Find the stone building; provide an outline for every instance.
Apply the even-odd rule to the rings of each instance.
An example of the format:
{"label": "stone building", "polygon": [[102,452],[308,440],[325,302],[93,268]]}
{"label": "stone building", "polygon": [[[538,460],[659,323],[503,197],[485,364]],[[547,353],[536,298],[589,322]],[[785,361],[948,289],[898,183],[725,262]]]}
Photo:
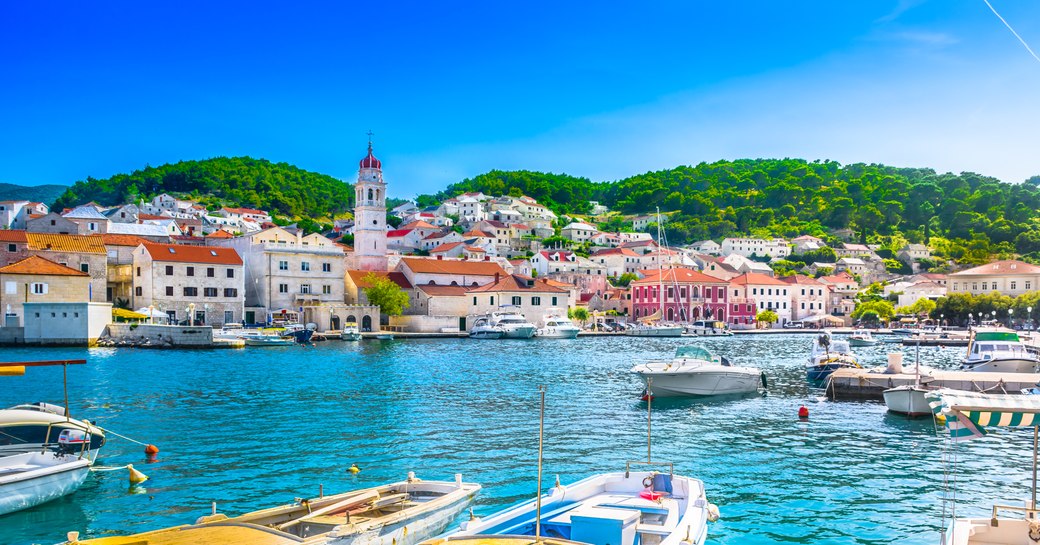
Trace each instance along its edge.
{"label": "stone building", "polygon": [[368,271],[386,271],[388,267],[387,251],[386,204],[386,189],[381,170],[381,162],[373,154],[371,141],[369,141],[368,154],[360,161],[358,178],[355,188],[356,195],[354,237],[354,262],[351,268]]}
{"label": "stone building", "polygon": [[134,283],[133,308],[152,307],[166,313],[174,323],[191,319],[195,325],[219,326],[243,321],[245,277],[242,258],[231,248],[146,243],[141,244],[134,250],[133,259]]}
{"label": "stone building", "polygon": [[67,266],[34,255],[0,268],[0,285],[3,289],[0,299],[0,306],[5,314],[4,326],[25,326],[24,303],[52,303],[85,302],[89,301],[91,279],[89,274]]}

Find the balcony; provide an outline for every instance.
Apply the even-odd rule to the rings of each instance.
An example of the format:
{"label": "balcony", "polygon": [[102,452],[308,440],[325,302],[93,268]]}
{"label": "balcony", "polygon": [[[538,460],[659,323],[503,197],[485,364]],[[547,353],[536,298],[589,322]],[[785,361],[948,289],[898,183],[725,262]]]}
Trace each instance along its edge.
{"label": "balcony", "polygon": [[132,283],[133,277],[133,266],[128,264],[124,265],[108,265],[106,273],[108,282],[113,284]]}

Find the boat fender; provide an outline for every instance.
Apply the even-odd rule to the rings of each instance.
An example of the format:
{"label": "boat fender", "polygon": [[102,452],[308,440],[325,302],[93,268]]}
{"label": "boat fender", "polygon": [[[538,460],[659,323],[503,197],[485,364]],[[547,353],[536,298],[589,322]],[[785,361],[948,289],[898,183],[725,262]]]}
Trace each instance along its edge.
{"label": "boat fender", "polygon": [[129,472],[129,482],[131,486],[139,484],[144,482],[149,479],[145,474],[135,469],[131,463],[126,466]]}
{"label": "boat fender", "polygon": [[716,504],[708,503],[707,510],[707,520],[710,522],[716,522],[720,517],[720,510]]}
{"label": "boat fender", "polygon": [[767,378],[765,373],[761,373],[761,382],[762,386],[764,389],[768,389],[768,383]]}
{"label": "boat fender", "polygon": [[1040,522],[1034,520],[1029,521],[1028,537],[1034,542],[1040,542]]}
{"label": "boat fender", "polygon": [[798,411],[798,415],[799,419],[805,420],[809,418],[809,409],[805,406],[803,405],[799,407]]}

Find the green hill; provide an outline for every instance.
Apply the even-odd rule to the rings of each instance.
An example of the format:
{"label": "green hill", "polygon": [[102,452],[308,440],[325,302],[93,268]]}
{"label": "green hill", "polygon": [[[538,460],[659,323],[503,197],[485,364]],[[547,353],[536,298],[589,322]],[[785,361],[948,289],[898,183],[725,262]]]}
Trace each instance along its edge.
{"label": "green hill", "polygon": [[210,207],[225,205],[257,208],[291,218],[327,219],[350,210],[354,200],[352,186],[330,176],[307,171],[286,163],[273,163],[266,160],[247,157],[217,157],[198,161],[186,161],[141,169],[129,174],[120,174],[104,179],[87,178],[66,189],[54,202],[54,207],[58,209],[92,201],[102,205],[114,205],[150,197],[165,192],[186,195]]}
{"label": "green hill", "polygon": [[32,186],[26,186],[4,183],[0,183],[0,200],[27,200],[33,202],[52,203],[60,195],[68,189],[68,186],[50,184],[46,185]]}

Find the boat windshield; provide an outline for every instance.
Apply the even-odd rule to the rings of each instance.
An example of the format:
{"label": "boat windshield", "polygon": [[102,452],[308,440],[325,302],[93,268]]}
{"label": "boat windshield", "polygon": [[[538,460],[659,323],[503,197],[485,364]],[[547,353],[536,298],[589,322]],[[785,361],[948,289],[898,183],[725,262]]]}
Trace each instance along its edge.
{"label": "boat windshield", "polygon": [[676,358],[682,358],[699,359],[707,361],[713,361],[713,356],[706,348],[699,346],[687,346],[685,347],[679,347],[676,352]]}
{"label": "boat windshield", "polygon": [[850,353],[851,351],[848,341],[844,340],[832,340],[831,342],[830,351],[841,353]]}

